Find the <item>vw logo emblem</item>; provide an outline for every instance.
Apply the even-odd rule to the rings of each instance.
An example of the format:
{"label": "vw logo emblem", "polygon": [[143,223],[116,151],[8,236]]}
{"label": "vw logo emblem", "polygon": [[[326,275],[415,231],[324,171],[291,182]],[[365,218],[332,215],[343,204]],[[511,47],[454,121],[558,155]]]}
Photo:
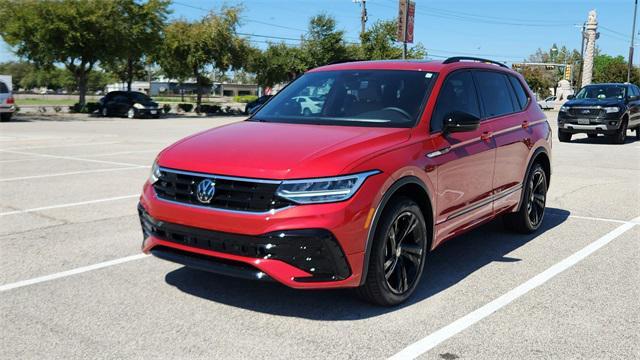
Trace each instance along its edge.
{"label": "vw logo emblem", "polygon": [[210,203],[215,193],[215,182],[209,179],[204,179],[197,185],[197,189],[196,193],[198,201],[202,203],[206,204]]}

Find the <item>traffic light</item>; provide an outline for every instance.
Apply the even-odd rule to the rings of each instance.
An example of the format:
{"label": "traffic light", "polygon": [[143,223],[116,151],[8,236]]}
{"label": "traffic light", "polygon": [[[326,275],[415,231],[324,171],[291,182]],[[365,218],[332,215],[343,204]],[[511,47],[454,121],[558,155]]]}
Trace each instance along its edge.
{"label": "traffic light", "polygon": [[564,79],[570,81],[572,77],[572,67],[571,65],[567,65],[564,70]]}

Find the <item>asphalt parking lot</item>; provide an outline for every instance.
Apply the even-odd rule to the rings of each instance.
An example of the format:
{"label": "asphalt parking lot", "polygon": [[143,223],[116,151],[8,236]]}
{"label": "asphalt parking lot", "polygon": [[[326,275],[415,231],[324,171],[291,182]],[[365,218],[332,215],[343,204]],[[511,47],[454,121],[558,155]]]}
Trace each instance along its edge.
{"label": "asphalt parking lot", "polygon": [[[625,145],[609,145],[602,138],[593,140],[577,135],[572,143],[553,143],[553,172],[543,227],[537,234],[526,236],[507,233],[498,220],[449,242],[430,255],[425,276],[411,302],[397,308],[377,308],[358,301],[347,291],[295,291],[276,284],[229,279],[190,269],[140,254],[141,234],[136,212],[137,198],[155,155],[164,147],[188,134],[241,119],[216,117],[165,120],[18,121],[0,125],[0,359],[35,358],[205,358],[228,359],[251,358],[363,358],[486,359],[623,359],[640,358],[640,144],[630,131]],[[552,125],[557,114],[548,112]]]}

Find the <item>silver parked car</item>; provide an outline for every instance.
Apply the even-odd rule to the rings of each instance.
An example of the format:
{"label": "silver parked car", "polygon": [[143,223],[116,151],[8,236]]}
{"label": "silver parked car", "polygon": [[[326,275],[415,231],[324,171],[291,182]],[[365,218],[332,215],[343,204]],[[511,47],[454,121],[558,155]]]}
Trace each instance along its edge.
{"label": "silver parked car", "polygon": [[543,100],[538,102],[538,103],[542,110],[552,109],[555,107],[556,103],[556,96],[550,96]]}
{"label": "silver parked car", "polygon": [[9,86],[2,81],[0,81],[0,121],[9,121],[15,111],[15,102],[12,94],[10,90],[9,91]]}

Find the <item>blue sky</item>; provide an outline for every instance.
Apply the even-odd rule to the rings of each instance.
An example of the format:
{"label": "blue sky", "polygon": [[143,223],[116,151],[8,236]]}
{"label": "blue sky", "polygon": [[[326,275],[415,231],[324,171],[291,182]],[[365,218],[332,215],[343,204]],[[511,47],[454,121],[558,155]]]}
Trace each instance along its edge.
{"label": "blue sky", "polygon": [[[521,61],[538,48],[548,49],[553,43],[579,49],[580,43],[580,32],[577,26],[585,21],[589,10],[597,9],[601,36],[596,43],[604,53],[627,57],[633,17],[633,0],[602,0],[598,1],[582,0],[497,0],[487,1],[449,0],[416,0],[415,39],[423,44],[434,58],[458,55],[475,55],[508,62]],[[244,34],[255,34],[251,38],[256,46],[264,47],[267,40],[278,41],[263,36],[286,38],[285,42],[294,44],[304,32],[311,16],[323,12],[333,15],[338,23],[338,28],[344,30],[348,41],[357,41],[360,28],[360,8],[350,0],[248,0],[241,1],[194,0],[178,0],[172,4],[172,18],[198,19],[207,11],[225,4],[230,5],[243,4],[242,25],[238,31]],[[367,0],[369,25],[379,19],[391,19],[397,15],[397,0]],[[0,62],[15,59],[6,44],[0,43]],[[636,50],[635,64],[639,63],[640,50]]]}

